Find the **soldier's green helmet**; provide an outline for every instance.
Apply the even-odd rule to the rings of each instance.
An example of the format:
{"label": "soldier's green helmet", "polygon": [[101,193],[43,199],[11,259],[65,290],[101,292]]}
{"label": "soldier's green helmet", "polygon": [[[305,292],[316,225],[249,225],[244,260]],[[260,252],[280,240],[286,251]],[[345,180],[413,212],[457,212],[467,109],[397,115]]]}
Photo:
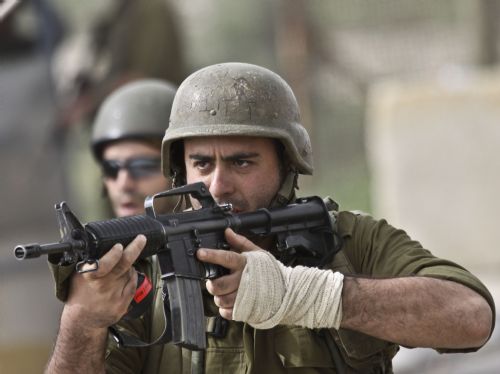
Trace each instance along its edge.
{"label": "soldier's green helmet", "polygon": [[109,143],[120,140],[134,139],[141,140],[157,139],[161,142],[165,133],[165,129],[168,125],[169,118],[176,88],[173,84],[159,79],[141,79],[123,85],[106,98],[100,107],[93,125],[91,140],[92,152],[97,160],[101,159],[104,146]]}
{"label": "soldier's green helmet", "polygon": [[172,145],[179,140],[193,137],[208,136],[251,136],[277,139],[283,144],[290,166],[297,172],[303,174],[312,174],[313,170],[312,150],[309,135],[301,123],[299,107],[296,99],[289,85],[277,74],[265,68],[250,64],[233,62],[213,65],[197,71],[184,80],[178,89],[173,103],[169,126],[165,133],[162,146],[162,167],[165,177],[173,176],[176,172],[178,159],[172,158]]}

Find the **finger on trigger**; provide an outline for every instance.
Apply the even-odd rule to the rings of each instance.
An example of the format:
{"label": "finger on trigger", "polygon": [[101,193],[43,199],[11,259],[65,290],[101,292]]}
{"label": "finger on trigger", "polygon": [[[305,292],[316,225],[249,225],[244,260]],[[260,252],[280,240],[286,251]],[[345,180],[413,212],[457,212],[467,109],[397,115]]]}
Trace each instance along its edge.
{"label": "finger on trigger", "polygon": [[235,252],[224,250],[220,250],[208,249],[204,248],[197,251],[197,256],[200,261],[206,262],[214,264],[220,265],[230,270],[235,270],[242,269],[246,264],[246,258],[243,256]]}
{"label": "finger on trigger", "polygon": [[232,229],[228,228],[225,231],[225,236],[228,243],[232,249],[238,252],[243,252],[255,250],[260,249],[260,248],[247,238],[234,232]]}

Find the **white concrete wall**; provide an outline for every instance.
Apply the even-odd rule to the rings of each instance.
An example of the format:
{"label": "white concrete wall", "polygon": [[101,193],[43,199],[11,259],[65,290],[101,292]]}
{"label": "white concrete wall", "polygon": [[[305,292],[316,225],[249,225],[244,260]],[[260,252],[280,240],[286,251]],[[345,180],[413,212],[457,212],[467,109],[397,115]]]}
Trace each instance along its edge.
{"label": "white concrete wall", "polygon": [[477,271],[500,272],[500,218],[500,72],[469,73],[464,72],[446,80],[438,79],[429,79],[425,81],[383,82],[374,86],[370,92],[367,128],[367,144],[372,180],[372,199],[375,215],[386,218],[396,226],[404,228],[425,246],[437,255],[454,260]]}

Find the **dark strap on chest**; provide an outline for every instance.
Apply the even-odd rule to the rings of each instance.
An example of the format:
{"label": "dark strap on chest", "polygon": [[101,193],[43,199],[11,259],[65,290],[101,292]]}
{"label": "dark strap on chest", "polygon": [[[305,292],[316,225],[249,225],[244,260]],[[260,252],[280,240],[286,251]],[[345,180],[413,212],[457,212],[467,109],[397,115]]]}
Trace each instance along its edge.
{"label": "dark strap on chest", "polygon": [[122,331],[113,325],[108,328],[109,332],[120,347],[141,348],[159,344],[165,344],[172,341],[171,314],[170,310],[167,286],[164,283],[162,293],[164,316],[164,330],[158,338],[150,342],[146,342],[134,335],[129,334]]}
{"label": "dark strap on chest", "polygon": [[162,291],[164,318],[164,329],[161,335],[155,340],[151,342],[144,342],[136,336],[122,332],[114,326],[109,328],[111,334],[120,346],[127,347],[144,347],[171,342],[182,347],[193,350],[205,349],[206,345],[205,324],[204,308],[202,299],[200,279],[178,276],[172,272],[171,260],[168,253],[162,252],[157,255],[159,261],[163,286]]}

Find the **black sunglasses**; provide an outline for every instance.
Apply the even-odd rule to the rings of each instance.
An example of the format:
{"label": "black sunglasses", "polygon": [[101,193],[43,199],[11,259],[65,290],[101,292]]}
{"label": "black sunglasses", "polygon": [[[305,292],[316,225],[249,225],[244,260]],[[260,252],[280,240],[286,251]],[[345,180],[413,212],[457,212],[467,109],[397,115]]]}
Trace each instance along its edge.
{"label": "black sunglasses", "polygon": [[104,177],[112,179],[116,179],[120,170],[125,168],[132,179],[138,179],[150,177],[160,172],[161,161],[160,158],[155,158],[141,157],[139,158],[132,158],[124,161],[112,160],[102,160],[101,165]]}

